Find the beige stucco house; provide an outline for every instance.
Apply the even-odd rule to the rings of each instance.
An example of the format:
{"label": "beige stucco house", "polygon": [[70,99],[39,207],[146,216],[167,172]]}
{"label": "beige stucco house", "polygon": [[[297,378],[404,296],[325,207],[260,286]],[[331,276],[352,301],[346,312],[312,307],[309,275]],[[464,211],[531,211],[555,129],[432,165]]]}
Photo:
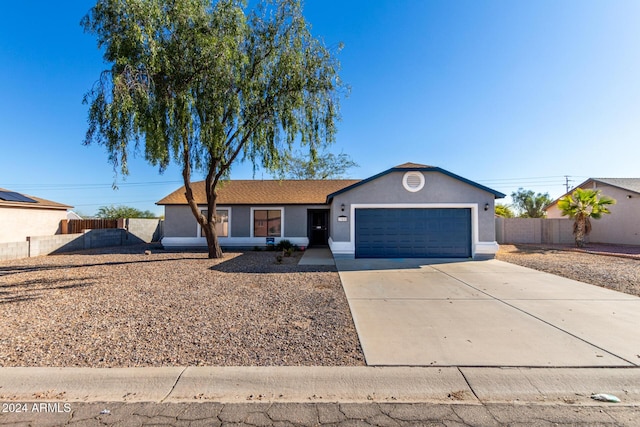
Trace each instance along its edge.
{"label": "beige stucco house", "polygon": [[[617,203],[609,207],[611,214],[603,215],[601,219],[592,221],[593,229],[589,236],[589,241],[595,243],[621,244],[632,245],[640,245],[640,178],[591,178],[577,186],[580,188],[601,190],[602,195],[616,199]],[[547,218],[563,218],[555,200],[546,208]]]}
{"label": "beige stucco house", "polygon": [[61,220],[67,219],[67,211],[71,206],[32,196],[23,194],[0,188],[0,243],[19,242],[24,242],[28,236],[43,236],[58,234]]}

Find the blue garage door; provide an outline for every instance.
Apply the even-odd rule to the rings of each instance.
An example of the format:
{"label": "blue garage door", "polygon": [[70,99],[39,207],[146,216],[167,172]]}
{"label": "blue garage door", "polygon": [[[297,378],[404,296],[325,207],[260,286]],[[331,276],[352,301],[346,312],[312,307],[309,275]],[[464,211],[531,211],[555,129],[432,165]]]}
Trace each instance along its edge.
{"label": "blue garage door", "polygon": [[459,257],[466,258],[471,256],[471,209],[444,208],[440,209],[395,209],[355,209],[355,258],[396,258]]}

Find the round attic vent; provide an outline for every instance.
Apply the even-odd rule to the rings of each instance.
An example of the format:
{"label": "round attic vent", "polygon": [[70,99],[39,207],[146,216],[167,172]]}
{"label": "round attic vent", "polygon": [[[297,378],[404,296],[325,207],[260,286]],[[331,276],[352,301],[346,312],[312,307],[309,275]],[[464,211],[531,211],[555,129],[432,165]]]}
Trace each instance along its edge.
{"label": "round attic vent", "polygon": [[425,179],[423,174],[419,172],[414,171],[410,171],[405,173],[403,177],[403,185],[406,190],[410,192],[418,192],[424,187],[425,183]]}

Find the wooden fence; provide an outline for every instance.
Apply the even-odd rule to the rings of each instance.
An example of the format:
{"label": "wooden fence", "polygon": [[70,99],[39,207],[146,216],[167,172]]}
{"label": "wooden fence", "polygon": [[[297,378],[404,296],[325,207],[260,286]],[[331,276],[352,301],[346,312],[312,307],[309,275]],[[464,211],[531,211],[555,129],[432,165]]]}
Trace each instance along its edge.
{"label": "wooden fence", "polygon": [[72,219],[68,220],[63,220],[61,226],[62,234],[71,234],[82,233],[83,230],[92,229],[114,229],[118,228],[118,220],[100,219]]}

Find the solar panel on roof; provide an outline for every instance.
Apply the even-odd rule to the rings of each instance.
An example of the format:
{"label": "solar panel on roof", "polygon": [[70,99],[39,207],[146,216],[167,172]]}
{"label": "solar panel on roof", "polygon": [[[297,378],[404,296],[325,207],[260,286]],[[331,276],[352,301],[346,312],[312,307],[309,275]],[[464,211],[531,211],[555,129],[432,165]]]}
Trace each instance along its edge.
{"label": "solar panel on roof", "polygon": [[21,194],[19,193],[7,191],[0,191],[0,199],[4,200],[5,201],[24,202],[31,203],[37,203],[37,201]]}

